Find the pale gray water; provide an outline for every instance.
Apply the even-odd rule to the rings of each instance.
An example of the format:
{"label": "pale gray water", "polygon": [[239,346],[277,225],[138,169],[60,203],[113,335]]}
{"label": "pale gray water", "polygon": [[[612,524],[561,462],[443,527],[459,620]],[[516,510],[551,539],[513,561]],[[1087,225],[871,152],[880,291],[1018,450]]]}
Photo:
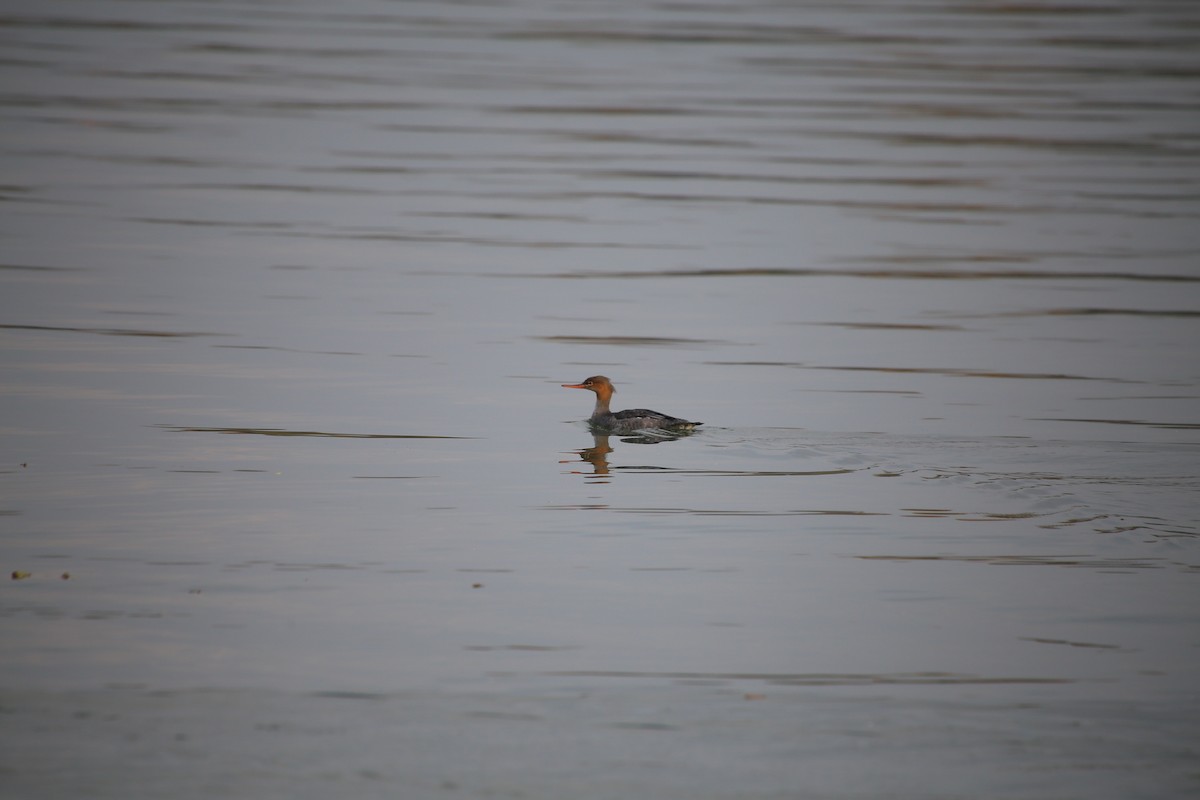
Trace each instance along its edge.
{"label": "pale gray water", "polygon": [[[0,778],[11,797],[153,797],[1174,798],[1200,792],[1200,515],[1197,511],[1200,281],[1200,12],[1190,3],[175,3],[55,1],[4,11],[0,215],[0,521],[5,657],[0,663]],[[707,423],[696,435],[668,442],[596,441],[582,424],[592,396],[558,387],[601,372],[617,383],[616,407],[645,406]]]}

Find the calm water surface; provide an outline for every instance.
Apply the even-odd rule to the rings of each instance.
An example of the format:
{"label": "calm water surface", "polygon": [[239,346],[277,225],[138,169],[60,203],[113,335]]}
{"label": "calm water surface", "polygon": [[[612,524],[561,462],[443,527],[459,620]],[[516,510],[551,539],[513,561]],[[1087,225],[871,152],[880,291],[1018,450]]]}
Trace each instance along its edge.
{"label": "calm water surface", "polygon": [[[0,768],[13,796],[774,798],[1176,798],[1200,792],[1200,414],[1200,115],[1200,12],[1189,2],[1023,4],[931,3],[163,3],[54,1],[3,13],[0,257],[0,527],[3,555]],[[558,387],[599,372],[615,380],[617,407],[648,407],[706,422],[687,438],[594,437],[583,424],[592,396]]]}

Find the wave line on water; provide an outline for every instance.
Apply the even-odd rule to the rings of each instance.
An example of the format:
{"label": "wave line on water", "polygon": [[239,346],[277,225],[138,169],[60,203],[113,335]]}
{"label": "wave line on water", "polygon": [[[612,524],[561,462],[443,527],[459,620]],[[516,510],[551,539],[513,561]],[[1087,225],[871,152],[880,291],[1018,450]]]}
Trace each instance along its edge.
{"label": "wave line on water", "polygon": [[806,471],[735,470],[673,468],[645,465],[625,465],[612,467],[612,469],[635,472],[655,472],[676,474],[701,475],[724,477],[813,477],[852,474],[863,470],[839,468],[835,469]]}
{"label": "wave line on water", "polygon": [[1164,569],[1169,563],[1165,559],[1149,558],[1110,558],[1081,555],[943,555],[939,554],[923,555],[850,555],[855,559],[868,561],[981,563],[996,566],[1055,566],[1112,570],[1116,569],[1125,570]]}
{"label": "wave line on water", "polygon": [[1072,422],[1118,425],[1145,426],[1163,429],[1194,430],[1200,429],[1200,423],[1192,422],[1166,422],[1143,420],[1113,419],[1083,418],[1028,418],[1037,421]]}
{"label": "wave line on water", "polygon": [[425,434],[386,434],[307,431],[276,428],[185,426],[156,425],[158,427],[175,432],[190,432],[253,435],[331,438],[374,439],[475,439],[480,437]]}
{"label": "wave line on water", "polygon": [[207,336],[221,336],[225,334],[206,332],[150,330],[145,329],[78,326],[56,326],[29,324],[10,324],[0,323],[0,329],[54,332],[85,333],[112,336],[124,336],[170,338],[200,337]]}
{"label": "wave line on water", "polygon": [[[1023,269],[1001,270],[847,268],[751,267],[730,267],[653,270],[578,270],[569,272],[488,274],[488,277],[535,279],[630,279],[730,277],[830,277],[899,280],[1048,280],[1200,283],[1200,276],[1187,274],[1036,270]],[[969,261],[972,257],[964,257],[961,261]]]}
{"label": "wave line on water", "polygon": [[718,344],[733,344],[733,342],[719,340],[688,338],[652,336],[625,336],[552,335],[529,337],[536,340],[559,343],[574,344],[596,344],[620,346],[688,346]]}
{"label": "wave line on water", "polygon": [[945,685],[1038,684],[1060,684],[1075,683],[1074,679],[1057,677],[989,676],[934,671],[905,673],[793,673],[638,671],[613,670],[565,670],[544,673],[554,677],[621,678],[646,678],[676,680],[740,680],[759,681],[777,685],[814,686],[899,685]]}

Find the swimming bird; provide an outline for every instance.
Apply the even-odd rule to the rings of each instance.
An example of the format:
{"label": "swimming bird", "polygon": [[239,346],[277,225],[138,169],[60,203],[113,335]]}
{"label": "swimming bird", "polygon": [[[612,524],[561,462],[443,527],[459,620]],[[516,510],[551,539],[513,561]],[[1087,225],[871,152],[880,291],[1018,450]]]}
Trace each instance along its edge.
{"label": "swimming bird", "polygon": [[592,391],[596,394],[596,404],[588,423],[595,429],[617,433],[629,433],[642,430],[658,429],[678,432],[694,430],[702,422],[695,422],[646,409],[634,409],[624,410],[614,413],[610,411],[610,401],[615,388],[609,378],[600,375],[587,378],[581,384],[562,384],[564,388],[584,389]]}

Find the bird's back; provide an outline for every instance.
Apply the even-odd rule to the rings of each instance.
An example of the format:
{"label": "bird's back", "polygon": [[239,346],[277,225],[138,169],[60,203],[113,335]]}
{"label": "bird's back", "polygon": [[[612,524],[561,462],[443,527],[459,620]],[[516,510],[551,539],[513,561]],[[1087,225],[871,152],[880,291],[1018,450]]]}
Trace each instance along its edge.
{"label": "bird's back", "polygon": [[702,423],[675,417],[647,409],[627,409],[599,418],[593,418],[593,423],[618,430],[630,431],[648,429],[681,430],[691,430]]}

